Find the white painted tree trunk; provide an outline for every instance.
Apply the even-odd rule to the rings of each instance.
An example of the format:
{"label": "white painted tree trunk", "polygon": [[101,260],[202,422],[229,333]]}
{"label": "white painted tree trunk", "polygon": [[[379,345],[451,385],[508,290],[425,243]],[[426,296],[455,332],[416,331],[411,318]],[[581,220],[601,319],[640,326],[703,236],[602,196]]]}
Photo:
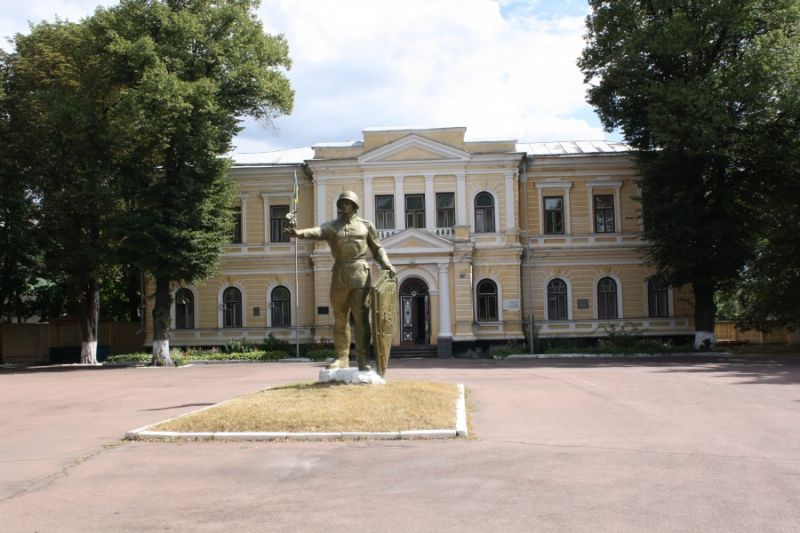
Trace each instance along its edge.
{"label": "white painted tree trunk", "polygon": [[97,341],[83,341],[81,347],[81,364],[96,365],[98,364],[97,359]]}
{"label": "white painted tree trunk", "polygon": [[157,366],[174,366],[170,356],[169,342],[168,338],[163,340],[154,340],[152,352],[153,360],[153,364]]}
{"label": "white painted tree trunk", "polygon": [[715,332],[703,331],[696,331],[693,346],[695,350],[711,350],[715,348],[716,344]]}

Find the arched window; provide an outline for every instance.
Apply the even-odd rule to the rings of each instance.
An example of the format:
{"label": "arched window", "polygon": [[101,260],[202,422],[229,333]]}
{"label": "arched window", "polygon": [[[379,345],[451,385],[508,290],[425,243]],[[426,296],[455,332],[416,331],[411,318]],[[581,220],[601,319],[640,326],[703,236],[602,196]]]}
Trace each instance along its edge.
{"label": "arched window", "polygon": [[562,279],[553,279],[548,283],[547,290],[547,298],[548,320],[567,320],[568,316],[567,299],[567,285]]}
{"label": "arched window", "polygon": [[649,318],[669,317],[669,295],[668,286],[653,278],[650,278],[647,285],[648,297]]}
{"label": "arched window", "polygon": [[479,282],[477,286],[477,299],[478,321],[481,322],[498,321],[498,293],[496,284],[492,280],[484,279]]}
{"label": "arched window", "polygon": [[290,292],[285,286],[278,286],[271,291],[271,323],[272,327],[287,327],[291,325],[291,313]]}
{"label": "arched window", "polygon": [[223,293],[223,328],[242,328],[242,295],[240,290],[234,287],[228,287]]}
{"label": "arched window", "polygon": [[495,232],[494,213],[494,200],[491,194],[484,192],[480,192],[475,198],[475,233],[491,233]]}
{"label": "arched window", "polygon": [[600,280],[597,285],[598,319],[614,319],[618,318],[617,294],[617,284],[612,278],[606,277]]}
{"label": "arched window", "polygon": [[194,296],[190,289],[185,288],[181,288],[176,291],[175,298],[175,329],[194,329]]}

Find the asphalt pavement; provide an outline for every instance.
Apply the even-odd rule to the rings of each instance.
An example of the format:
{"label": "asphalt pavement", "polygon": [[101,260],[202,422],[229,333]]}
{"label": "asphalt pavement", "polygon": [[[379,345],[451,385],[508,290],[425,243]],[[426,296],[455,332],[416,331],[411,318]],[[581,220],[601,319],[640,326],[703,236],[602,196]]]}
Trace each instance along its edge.
{"label": "asphalt pavement", "polygon": [[199,365],[183,368],[65,368],[0,370],[0,532],[228,531],[353,532],[433,531],[488,532],[571,531],[800,532],[800,356],[747,358],[540,360],[398,360],[389,367],[388,379],[422,379],[466,384],[473,437],[446,441],[268,442],[123,442],[124,432],[242,394],[285,383],[314,380],[321,365],[310,363]]}

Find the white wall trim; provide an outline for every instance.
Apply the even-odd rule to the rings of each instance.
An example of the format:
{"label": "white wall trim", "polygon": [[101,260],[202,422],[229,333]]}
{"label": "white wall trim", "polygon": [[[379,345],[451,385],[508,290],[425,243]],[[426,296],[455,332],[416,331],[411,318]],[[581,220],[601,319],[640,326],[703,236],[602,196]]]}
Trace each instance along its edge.
{"label": "white wall trim", "polygon": [[[599,179],[585,183],[587,189],[589,210],[589,226],[588,230],[591,235],[612,235],[622,233],[621,218],[621,213],[620,190],[624,182],[617,180]],[[614,223],[615,231],[612,233],[603,233],[601,234],[595,233],[594,198],[594,188],[613,188],[614,208]]]}
{"label": "white wall trim", "polygon": [[398,272],[398,290],[407,279],[412,278],[418,278],[424,281],[427,285],[429,294],[438,294],[438,280],[428,270],[420,268],[404,268]]}
{"label": "white wall trim", "polygon": [[[535,183],[538,199],[539,227],[539,235],[546,235],[545,230],[544,215],[545,211],[543,201],[546,190],[551,189],[560,192],[564,200],[564,235],[571,235],[571,229],[570,193],[573,183],[560,181],[544,181]],[[561,234],[553,234],[556,235],[563,235]]]}
{"label": "white wall trim", "polygon": [[[273,205],[288,205],[291,210],[291,206],[292,192],[268,193],[263,193],[262,191],[261,195],[263,203],[264,223],[264,245],[272,243],[270,236],[270,230],[271,216],[270,209]],[[286,204],[276,202],[279,199],[285,199]]]}

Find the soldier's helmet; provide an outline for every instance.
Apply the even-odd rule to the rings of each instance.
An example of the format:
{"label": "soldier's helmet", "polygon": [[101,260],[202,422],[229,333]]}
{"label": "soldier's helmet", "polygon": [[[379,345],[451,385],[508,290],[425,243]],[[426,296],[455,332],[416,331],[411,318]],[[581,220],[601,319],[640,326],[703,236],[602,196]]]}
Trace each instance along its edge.
{"label": "soldier's helmet", "polygon": [[356,210],[360,208],[358,196],[354,192],[350,191],[344,191],[338,196],[336,204],[337,208],[342,200],[347,200],[353,203],[356,207]]}

